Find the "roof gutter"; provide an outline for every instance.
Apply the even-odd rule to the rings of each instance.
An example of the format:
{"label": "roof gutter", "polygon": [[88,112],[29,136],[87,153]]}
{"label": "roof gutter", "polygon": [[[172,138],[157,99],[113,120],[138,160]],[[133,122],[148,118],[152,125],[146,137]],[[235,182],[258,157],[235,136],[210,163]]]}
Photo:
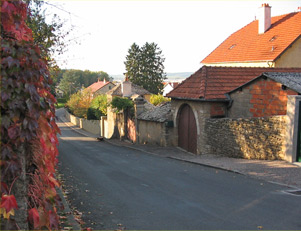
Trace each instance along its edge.
{"label": "roof gutter", "polygon": [[212,99],[196,98],[190,98],[174,97],[170,97],[170,98],[178,100],[186,100],[190,101],[205,102],[228,102],[231,101],[227,98],[228,99]]}

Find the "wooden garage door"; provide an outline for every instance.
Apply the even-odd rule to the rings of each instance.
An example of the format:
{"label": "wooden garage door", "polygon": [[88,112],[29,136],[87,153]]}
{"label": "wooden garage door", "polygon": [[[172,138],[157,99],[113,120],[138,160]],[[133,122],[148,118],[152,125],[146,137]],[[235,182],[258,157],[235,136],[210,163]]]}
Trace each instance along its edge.
{"label": "wooden garage door", "polygon": [[180,110],[179,112],[179,116],[178,137],[178,146],[188,151],[196,154],[197,150],[197,132],[196,121],[192,110],[189,105],[185,104]]}

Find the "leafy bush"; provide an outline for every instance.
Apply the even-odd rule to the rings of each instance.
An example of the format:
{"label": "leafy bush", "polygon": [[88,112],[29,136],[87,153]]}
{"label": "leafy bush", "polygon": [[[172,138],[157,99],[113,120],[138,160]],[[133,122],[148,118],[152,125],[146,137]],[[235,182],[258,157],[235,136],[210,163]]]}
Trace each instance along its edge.
{"label": "leafy bush", "polygon": [[90,90],[86,89],[85,90],[79,91],[76,93],[70,96],[70,98],[67,103],[67,107],[68,106],[71,113],[78,117],[83,118],[87,118],[87,112],[92,100],[92,95]]}
{"label": "leafy bush", "polygon": [[157,95],[151,95],[150,99],[150,103],[156,106],[160,104],[166,102],[168,102],[172,99],[162,96],[164,95],[159,94]]}
{"label": "leafy bush", "polygon": [[107,100],[107,96],[105,95],[98,95],[97,97],[93,99],[87,112],[87,119],[93,119],[97,120],[100,119],[101,116],[103,116],[107,115],[107,105],[108,107]]}
{"label": "leafy bush", "polygon": [[133,108],[133,104],[132,100],[129,99],[125,97],[114,97],[111,103],[111,107],[116,110],[117,114],[118,113],[124,110]]}

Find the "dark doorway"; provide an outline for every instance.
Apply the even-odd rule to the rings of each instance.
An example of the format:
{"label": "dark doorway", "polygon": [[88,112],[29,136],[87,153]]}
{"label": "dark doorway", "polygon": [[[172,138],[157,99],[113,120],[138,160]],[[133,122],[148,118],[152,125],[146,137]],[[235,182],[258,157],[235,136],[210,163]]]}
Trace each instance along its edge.
{"label": "dark doorway", "polygon": [[179,112],[178,135],[178,146],[188,151],[196,154],[197,152],[197,132],[196,121],[192,110],[190,106],[186,104],[181,107],[181,108]]}

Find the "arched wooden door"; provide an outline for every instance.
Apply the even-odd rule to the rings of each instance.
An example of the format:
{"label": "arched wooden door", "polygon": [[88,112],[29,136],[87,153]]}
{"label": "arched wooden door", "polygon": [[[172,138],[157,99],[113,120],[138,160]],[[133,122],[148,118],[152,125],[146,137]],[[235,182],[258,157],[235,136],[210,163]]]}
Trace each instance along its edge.
{"label": "arched wooden door", "polygon": [[178,146],[188,151],[196,154],[197,152],[197,132],[196,121],[192,110],[190,106],[186,104],[182,106],[179,112],[178,135]]}

